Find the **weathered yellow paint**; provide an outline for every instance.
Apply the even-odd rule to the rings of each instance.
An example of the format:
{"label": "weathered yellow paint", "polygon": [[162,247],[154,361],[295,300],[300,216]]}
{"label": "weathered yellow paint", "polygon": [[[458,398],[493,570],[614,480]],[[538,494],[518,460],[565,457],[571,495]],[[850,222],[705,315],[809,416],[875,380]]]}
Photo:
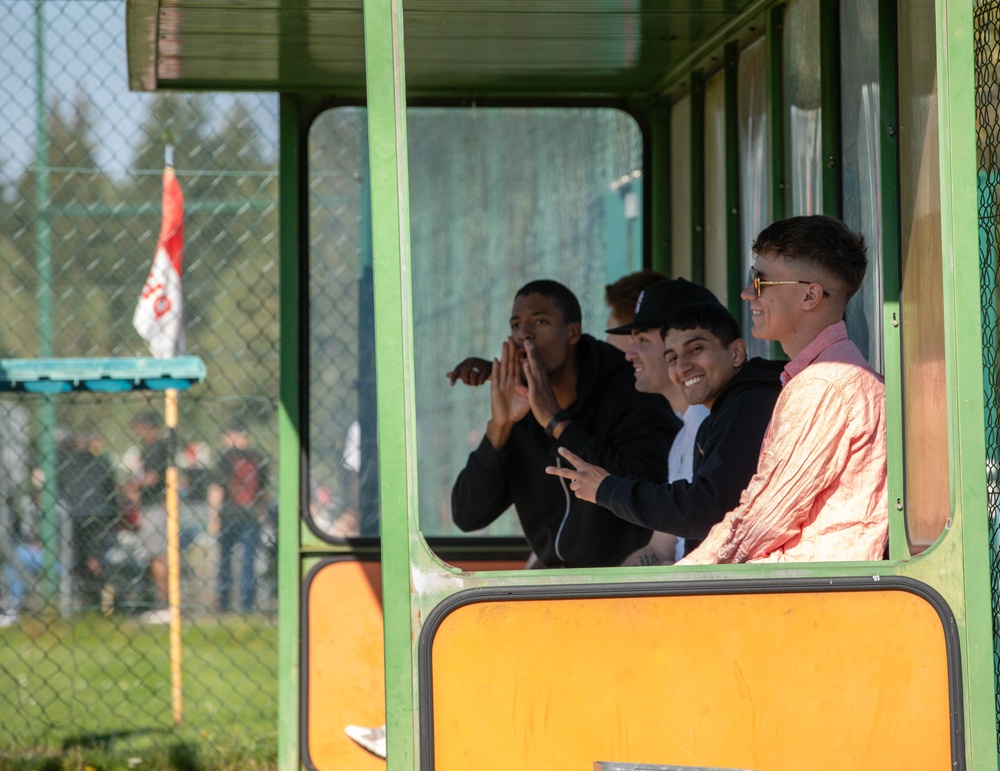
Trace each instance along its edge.
{"label": "weathered yellow paint", "polygon": [[[308,598],[302,633],[307,645],[303,664],[306,677],[304,721],[306,725],[307,745],[303,754],[318,771],[362,771],[385,768],[385,762],[366,751],[346,736],[343,729],[347,725],[377,726],[386,722],[381,565],[377,562],[348,560],[329,562],[319,568],[308,583]],[[495,560],[491,561],[459,561],[455,565],[465,571],[517,569],[524,561]]]}
{"label": "weathered yellow paint", "polygon": [[309,585],[308,608],[305,620],[307,647],[304,665],[307,673],[306,706],[307,753],[316,769],[334,771],[360,771],[385,768],[384,762],[357,745],[344,734],[344,727],[349,724],[376,726],[385,722],[383,625],[382,621],[380,564],[372,562],[341,561],[325,565],[316,573]]}
{"label": "weathered yellow paint", "polygon": [[598,760],[756,769],[760,771],[829,771],[951,768],[951,731],[945,634],[937,611],[921,597],[902,591],[808,593],[502,601],[463,605],[442,620],[432,647],[434,771],[542,769],[549,771],[589,769]]}

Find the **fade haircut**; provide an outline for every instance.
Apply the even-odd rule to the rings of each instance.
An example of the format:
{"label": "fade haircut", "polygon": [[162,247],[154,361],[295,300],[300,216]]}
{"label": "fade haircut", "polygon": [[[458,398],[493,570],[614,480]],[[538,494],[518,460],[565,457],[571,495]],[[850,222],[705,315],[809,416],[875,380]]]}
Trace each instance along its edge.
{"label": "fade haircut", "polygon": [[777,254],[789,261],[801,261],[818,267],[827,273],[842,280],[850,297],[854,295],[860,287],[865,275],[867,263],[865,239],[861,234],[853,232],[842,221],[823,215],[793,217],[775,222],[764,229],[753,243],[752,250],[755,255]]}
{"label": "fade haircut", "polygon": [[635,310],[639,295],[650,284],[669,279],[668,276],[658,271],[648,269],[625,275],[612,284],[608,284],[605,289],[605,299],[608,307],[612,309],[615,316],[625,324],[629,324],[634,320]]}
{"label": "fade haircut", "polygon": [[661,328],[660,333],[664,340],[670,329],[681,330],[703,329],[714,335],[726,349],[741,336],[739,325],[731,313],[722,305],[718,303],[699,303],[683,307],[671,314]]}
{"label": "fade haircut", "polygon": [[575,295],[566,287],[558,282],[551,280],[537,280],[528,283],[516,292],[515,298],[532,294],[538,294],[552,300],[561,312],[565,323],[582,323],[582,315],[579,303]]}

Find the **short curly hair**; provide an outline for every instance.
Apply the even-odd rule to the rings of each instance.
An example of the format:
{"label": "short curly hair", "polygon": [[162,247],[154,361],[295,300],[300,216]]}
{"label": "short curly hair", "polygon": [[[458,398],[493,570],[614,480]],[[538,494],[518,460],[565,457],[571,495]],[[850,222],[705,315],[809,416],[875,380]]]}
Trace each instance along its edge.
{"label": "short curly hair", "polygon": [[634,318],[635,310],[639,295],[650,284],[670,278],[659,271],[647,269],[623,276],[613,283],[606,286],[605,291],[605,297],[607,305],[614,313],[615,317],[619,319],[625,324],[631,323]]}
{"label": "short curly hair", "polygon": [[530,282],[517,291],[515,298],[533,294],[537,294],[551,299],[560,310],[565,323],[582,323],[582,314],[578,299],[569,289],[562,284],[553,280],[541,279]]}

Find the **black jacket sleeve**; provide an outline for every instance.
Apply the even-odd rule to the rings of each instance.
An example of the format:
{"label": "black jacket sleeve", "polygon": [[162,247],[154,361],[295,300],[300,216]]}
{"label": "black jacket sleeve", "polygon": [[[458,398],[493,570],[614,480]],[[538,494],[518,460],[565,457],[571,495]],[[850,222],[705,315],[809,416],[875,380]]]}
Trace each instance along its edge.
{"label": "black jacket sleeve", "polygon": [[680,480],[669,484],[657,484],[630,477],[609,477],[603,480],[597,491],[596,503],[609,509],[618,517],[650,529],[666,532],[689,539],[703,539],[714,524],[722,520],[725,514],[738,505],[741,494],[756,470],[761,445],[778,394],[776,388],[748,389],[726,401],[717,414],[713,413],[699,431],[696,452],[695,471],[691,481]]}
{"label": "black jacket sleeve", "polygon": [[462,531],[467,532],[485,527],[498,518],[512,503],[507,484],[508,466],[504,452],[498,452],[484,435],[478,448],[471,453],[465,467],[459,474],[452,491],[452,511],[453,521]]}
{"label": "black jacket sleeve", "polygon": [[556,443],[570,450],[588,462],[616,475],[637,477],[657,481],[665,481],[670,446],[680,427],[680,423],[659,396],[630,393],[618,399],[612,441],[600,442],[588,433],[572,416]]}

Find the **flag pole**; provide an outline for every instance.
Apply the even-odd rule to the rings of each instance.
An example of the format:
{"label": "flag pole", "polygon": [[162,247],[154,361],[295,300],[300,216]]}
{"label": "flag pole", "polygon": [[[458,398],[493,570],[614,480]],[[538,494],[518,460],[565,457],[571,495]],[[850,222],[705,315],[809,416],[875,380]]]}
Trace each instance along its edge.
{"label": "flag pole", "polygon": [[[182,284],[183,256],[183,195],[175,175],[172,143],[166,141],[161,228],[151,270],[147,277],[133,315],[133,326],[148,345],[153,356],[158,359],[176,357],[184,351],[183,299]],[[167,523],[167,579],[173,717],[176,727],[182,722],[180,578],[180,547],[178,505],[178,471],[176,463],[178,410],[178,389],[168,389],[165,396],[164,421],[168,430],[168,450],[165,474]]]}
{"label": "flag pole", "polygon": [[178,389],[166,389],[165,394],[165,423],[168,430],[168,461],[166,472],[167,544],[168,548],[168,600],[170,612],[170,624],[169,628],[173,719],[175,727],[181,726],[183,715],[180,583],[180,569],[178,471],[176,463],[178,410]]}
{"label": "flag pole", "polygon": [[[164,415],[168,436],[168,452],[166,475],[167,540],[168,552],[168,600],[170,615],[169,635],[170,648],[173,723],[177,728],[182,724],[183,714],[181,620],[179,519],[178,472],[176,463],[178,410],[178,389],[166,389],[165,394]],[[165,167],[173,169],[173,145],[167,143],[165,150]]]}

